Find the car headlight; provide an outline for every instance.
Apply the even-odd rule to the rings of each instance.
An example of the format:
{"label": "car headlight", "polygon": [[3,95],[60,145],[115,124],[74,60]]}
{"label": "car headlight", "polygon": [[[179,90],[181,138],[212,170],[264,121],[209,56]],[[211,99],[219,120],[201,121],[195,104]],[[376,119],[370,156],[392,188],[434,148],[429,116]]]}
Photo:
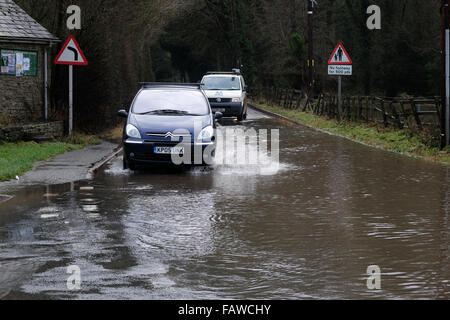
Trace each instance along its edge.
{"label": "car headlight", "polygon": [[234,103],[238,103],[242,101],[241,98],[233,98],[232,101]]}
{"label": "car headlight", "polygon": [[134,126],[130,124],[129,123],[126,127],[126,132],[128,137],[132,138],[141,139],[141,135],[138,129]]}
{"label": "car headlight", "polygon": [[204,128],[200,133],[198,137],[198,141],[203,142],[208,142],[213,140],[214,134],[214,130],[212,126],[207,126],[209,127]]}

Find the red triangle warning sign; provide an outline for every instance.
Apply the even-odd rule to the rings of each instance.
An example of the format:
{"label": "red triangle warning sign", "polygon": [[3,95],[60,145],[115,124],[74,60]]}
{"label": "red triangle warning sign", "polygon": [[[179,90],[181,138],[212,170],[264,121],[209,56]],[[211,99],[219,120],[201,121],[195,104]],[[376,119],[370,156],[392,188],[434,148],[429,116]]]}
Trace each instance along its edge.
{"label": "red triangle warning sign", "polygon": [[55,64],[72,65],[77,65],[84,66],[88,65],[88,62],[78,43],[73,35],[69,36],[69,37],[54,61]]}
{"label": "red triangle warning sign", "polygon": [[339,42],[337,46],[334,50],[328,62],[329,65],[352,65],[352,61],[348,53],[341,42]]}

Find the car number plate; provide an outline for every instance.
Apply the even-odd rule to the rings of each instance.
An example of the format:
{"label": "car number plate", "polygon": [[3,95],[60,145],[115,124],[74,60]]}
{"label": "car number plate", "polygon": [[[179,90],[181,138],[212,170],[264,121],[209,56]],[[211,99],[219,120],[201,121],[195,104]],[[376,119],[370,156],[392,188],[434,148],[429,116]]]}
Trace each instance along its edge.
{"label": "car number plate", "polygon": [[184,147],[155,147],[154,149],[154,153],[156,154],[175,155],[183,155],[184,153]]}
{"label": "car number plate", "polygon": [[224,108],[213,108],[213,111],[214,113],[219,112],[223,113],[227,110]]}

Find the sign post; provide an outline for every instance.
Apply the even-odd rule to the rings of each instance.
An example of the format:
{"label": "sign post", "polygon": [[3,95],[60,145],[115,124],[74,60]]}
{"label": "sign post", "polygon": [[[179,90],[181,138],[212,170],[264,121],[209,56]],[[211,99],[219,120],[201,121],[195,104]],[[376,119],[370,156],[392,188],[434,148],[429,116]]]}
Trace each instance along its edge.
{"label": "sign post", "polygon": [[73,129],[73,65],[69,65],[69,135],[72,135]]}
{"label": "sign post", "polygon": [[449,6],[449,0],[441,0],[441,27],[442,39],[441,43],[442,51],[442,77],[443,81],[442,90],[442,110],[441,129],[442,133],[441,146],[443,148],[450,145],[450,29]]}
{"label": "sign post", "polygon": [[341,74],[338,78],[338,108],[339,116],[341,116],[343,112],[342,105],[342,78]]}
{"label": "sign post", "polygon": [[88,65],[88,62],[78,43],[73,35],[70,35],[60,52],[55,59],[54,64],[69,65],[69,135],[72,135],[73,131],[73,66],[76,65],[80,66],[84,66]]}
{"label": "sign post", "polygon": [[338,109],[339,117],[341,117],[343,113],[342,104],[342,76],[351,76],[353,71],[352,65],[352,61],[348,53],[341,42],[339,42],[332,54],[328,62],[328,75],[338,75]]}

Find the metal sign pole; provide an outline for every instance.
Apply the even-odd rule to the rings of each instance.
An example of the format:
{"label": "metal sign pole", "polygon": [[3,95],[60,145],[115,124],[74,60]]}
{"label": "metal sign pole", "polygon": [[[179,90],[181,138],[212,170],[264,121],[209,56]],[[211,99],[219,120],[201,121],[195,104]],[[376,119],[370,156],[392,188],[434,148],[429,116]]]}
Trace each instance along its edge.
{"label": "metal sign pole", "polygon": [[450,41],[449,18],[449,0],[442,0],[441,13],[441,21],[442,43],[441,42],[442,50],[442,83],[443,81],[442,90],[442,109],[441,116],[442,114],[441,124],[442,132],[441,147],[443,148],[450,145]]}
{"label": "metal sign pole", "polygon": [[73,65],[69,65],[69,136],[71,136],[73,132]]}
{"label": "metal sign pole", "polygon": [[313,71],[314,66],[313,51],[313,20],[314,8],[314,4],[313,0],[309,0],[311,1],[308,1],[308,39],[309,37],[308,44],[308,63],[309,91],[309,95],[310,97],[314,97],[314,82],[313,75],[314,69]]}
{"label": "metal sign pole", "polygon": [[450,146],[450,31],[448,27],[448,5],[446,8],[447,23],[445,32],[446,52],[446,101],[445,124],[445,131],[446,137],[445,142],[446,146]]}
{"label": "metal sign pole", "polygon": [[44,115],[45,121],[48,121],[48,49],[46,46],[44,49]]}
{"label": "metal sign pole", "polygon": [[343,117],[342,116],[343,111],[342,108],[342,76],[339,76],[338,79],[338,106],[339,118]]}

